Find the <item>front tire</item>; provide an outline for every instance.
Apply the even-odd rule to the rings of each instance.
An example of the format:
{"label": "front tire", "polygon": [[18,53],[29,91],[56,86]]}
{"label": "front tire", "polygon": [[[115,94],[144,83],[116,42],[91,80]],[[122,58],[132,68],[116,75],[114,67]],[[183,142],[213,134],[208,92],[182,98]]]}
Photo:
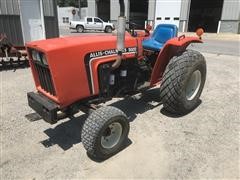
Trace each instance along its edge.
{"label": "front tire", "polygon": [[83,126],[82,133],[81,138],[82,136],[82,141],[83,145],[87,152],[90,156],[99,159],[106,159],[117,153],[121,148],[123,144],[127,139],[129,131],[129,122],[126,116],[122,111],[117,108],[111,106],[107,106],[98,109],[90,114]]}
{"label": "front tire", "polygon": [[174,56],[170,61],[165,70],[163,77],[162,83],[160,89],[160,96],[164,107],[168,112],[181,115],[186,114],[190,112],[199,105],[199,99],[203,89],[205,83],[206,77],[206,63],[205,59],[202,54],[196,51],[191,50],[187,50],[178,56]]}

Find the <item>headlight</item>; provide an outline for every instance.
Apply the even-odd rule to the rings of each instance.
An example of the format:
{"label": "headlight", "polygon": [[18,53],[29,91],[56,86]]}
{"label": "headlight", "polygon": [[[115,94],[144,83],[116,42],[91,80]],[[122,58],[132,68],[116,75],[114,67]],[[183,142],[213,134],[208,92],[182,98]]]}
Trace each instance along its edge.
{"label": "headlight", "polygon": [[46,56],[43,54],[42,55],[42,62],[44,65],[48,65]]}
{"label": "headlight", "polygon": [[32,50],[32,56],[33,60],[35,60],[41,62],[41,60],[40,53],[35,50]]}
{"label": "headlight", "polygon": [[47,59],[45,54],[36,50],[32,50],[31,55],[32,53],[32,58],[34,61],[38,61],[38,62],[47,66],[48,64]]}

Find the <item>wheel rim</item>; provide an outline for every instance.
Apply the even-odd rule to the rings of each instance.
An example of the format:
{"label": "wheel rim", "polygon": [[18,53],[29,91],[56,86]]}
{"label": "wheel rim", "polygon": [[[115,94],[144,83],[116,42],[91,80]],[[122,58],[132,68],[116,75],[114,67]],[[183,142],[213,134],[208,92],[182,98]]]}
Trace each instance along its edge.
{"label": "wheel rim", "polygon": [[121,137],[122,133],[122,131],[123,129],[121,124],[117,122],[115,122],[111,124],[105,129],[101,138],[101,143],[102,147],[106,148],[107,149],[114,147],[119,141]]}
{"label": "wheel rim", "polygon": [[201,82],[201,72],[198,70],[197,70],[193,72],[191,77],[187,83],[186,90],[186,96],[187,100],[193,100],[197,94],[200,88]]}

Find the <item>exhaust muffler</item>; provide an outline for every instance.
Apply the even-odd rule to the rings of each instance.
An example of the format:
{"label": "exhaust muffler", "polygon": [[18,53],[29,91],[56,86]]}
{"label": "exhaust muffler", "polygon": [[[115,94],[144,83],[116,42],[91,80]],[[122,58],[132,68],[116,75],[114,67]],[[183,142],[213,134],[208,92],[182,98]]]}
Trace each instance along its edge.
{"label": "exhaust muffler", "polygon": [[124,0],[119,0],[120,10],[120,16],[118,17],[117,34],[117,56],[116,60],[112,66],[112,69],[114,69],[118,68],[121,64],[122,59],[123,57],[123,53],[125,50],[125,32],[126,22],[125,11],[125,7]]}

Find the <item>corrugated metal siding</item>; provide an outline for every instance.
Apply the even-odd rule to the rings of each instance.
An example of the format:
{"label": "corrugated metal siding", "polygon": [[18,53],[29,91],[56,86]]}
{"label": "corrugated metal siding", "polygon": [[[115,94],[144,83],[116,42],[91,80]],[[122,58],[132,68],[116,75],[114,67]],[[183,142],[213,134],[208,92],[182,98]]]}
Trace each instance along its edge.
{"label": "corrugated metal siding", "polygon": [[9,41],[15,45],[23,45],[23,38],[21,24],[20,17],[20,13],[18,0],[0,0],[0,33],[6,33],[7,37],[8,37]]}
{"label": "corrugated metal siding", "polygon": [[[96,16],[96,12],[97,14],[96,9],[96,0],[88,0],[88,15],[91,16]],[[111,1],[110,2],[112,6],[112,2],[113,3],[115,2]],[[112,12],[113,11],[109,12],[112,13]],[[110,16],[112,17],[111,14]]]}
{"label": "corrugated metal siding", "polygon": [[18,0],[0,0],[0,15],[18,15],[20,14],[19,9],[19,7]]}
{"label": "corrugated metal siding", "polygon": [[222,12],[222,16],[221,20],[240,20],[240,1],[238,0],[224,0],[223,8]]}
{"label": "corrugated metal siding", "polygon": [[180,16],[180,20],[188,20],[189,16],[190,7],[191,1],[192,0],[182,0],[181,5]]}
{"label": "corrugated metal siding", "polygon": [[[119,2],[115,0],[110,0],[110,20],[114,22],[116,19],[117,21],[120,11]],[[97,0],[88,0],[88,10],[89,16],[96,16],[96,6]],[[125,15],[128,21],[130,13],[130,11],[129,13],[130,9],[130,0],[124,0],[125,6]]]}
{"label": "corrugated metal siding", "polygon": [[8,37],[9,41],[15,45],[23,45],[23,38],[21,25],[20,20],[20,16],[18,15],[0,15],[0,33],[6,33],[7,37]]}
{"label": "corrugated metal siding", "polygon": [[[11,42],[15,45],[24,45],[23,39],[23,35],[21,26],[20,15],[18,0],[0,0],[0,33],[6,33],[6,34]],[[58,21],[57,14],[57,7],[56,0],[43,0],[43,6],[45,26],[46,38],[49,38],[58,37],[59,35]]]}

